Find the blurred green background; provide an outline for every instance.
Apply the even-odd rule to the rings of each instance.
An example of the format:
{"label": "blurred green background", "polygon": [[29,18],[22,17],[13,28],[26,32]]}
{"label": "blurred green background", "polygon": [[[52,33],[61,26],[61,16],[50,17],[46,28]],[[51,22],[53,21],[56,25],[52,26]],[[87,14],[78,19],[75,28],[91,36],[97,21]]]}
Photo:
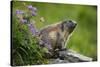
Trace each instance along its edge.
{"label": "blurred green background", "polygon": [[[83,55],[90,57],[94,58],[93,59],[93,60],[97,60],[97,6],[89,5],[80,5],[68,4],[64,4],[50,3],[34,2],[22,2],[24,1],[20,2],[17,1],[13,2],[13,12],[16,12],[14,11],[18,9],[22,10],[26,10],[26,7],[23,5],[31,5],[37,8],[38,9],[38,13],[37,11],[38,15],[35,17],[34,18],[35,22],[36,20],[36,25],[38,29],[40,29],[45,26],[56,23],[60,21],[62,21],[66,19],[71,19],[77,22],[78,25],[77,26],[74,32],[73,31],[73,35],[70,38],[67,44],[68,44],[67,47],[67,48],[72,49],[78,52]],[[41,22],[40,19],[42,17],[44,17],[45,22]]]}

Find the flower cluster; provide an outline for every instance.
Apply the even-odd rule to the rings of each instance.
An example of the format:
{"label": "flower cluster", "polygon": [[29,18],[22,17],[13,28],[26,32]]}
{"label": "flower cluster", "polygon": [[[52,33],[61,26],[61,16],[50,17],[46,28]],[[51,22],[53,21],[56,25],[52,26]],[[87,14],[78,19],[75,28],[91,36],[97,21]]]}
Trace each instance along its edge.
{"label": "flower cluster", "polygon": [[24,14],[24,12],[20,10],[16,10],[16,14]]}
{"label": "flower cluster", "polygon": [[31,22],[29,25],[28,23],[28,26],[33,35],[37,35],[38,31],[35,26],[35,24],[34,26]]}
{"label": "flower cluster", "polygon": [[[34,18],[31,17],[35,17],[37,15],[36,11],[37,13],[37,8],[32,6],[33,5],[29,5],[28,7],[27,5],[27,11],[29,12],[27,12],[20,10],[16,10],[16,13],[17,17],[22,24],[26,24],[29,28],[29,29],[33,36],[37,36],[38,35],[40,31],[39,32],[35,26],[35,21],[30,20]],[[49,50],[53,49],[51,48],[51,44],[49,40],[50,39],[43,39],[41,40],[41,38],[39,42],[40,42],[40,47],[41,45],[45,47]],[[45,21],[43,17],[40,18],[40,19],[43,23]]]}
{"label": "flower cluster", "polygon": [[32,16],[36,16],[37,14],[36,15],[37,8],[32,6],[33,5],[29,5],[28,8],[30,11],[32,15]]}
{"label": "flower cluster", "polygon": [[33,35],[36,35],[37,31],[36,26],[35,28],[35,24],[31,23],[34,21],[31,21],[32,16],[36,16],[37,15],[36,11],[37,13],[37,8],[32,6],[33,5],[29,5],[28,7],[27,5],[28,12],[25,12],[21,10],[16,10],[16,13],[17,17],[21,23],[26,24],[27,24],[30,30]]}

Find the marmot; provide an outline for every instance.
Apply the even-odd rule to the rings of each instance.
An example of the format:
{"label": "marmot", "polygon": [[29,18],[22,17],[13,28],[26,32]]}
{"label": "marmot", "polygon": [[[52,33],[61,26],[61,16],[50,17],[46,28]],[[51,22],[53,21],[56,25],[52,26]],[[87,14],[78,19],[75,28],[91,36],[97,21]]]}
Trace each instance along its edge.
{"label": "marmot", "polygon": [[62,21],[58,23],[51,25],[47,26],[40,30],[40,35],[39,33],[40,41],[43,43],[40,43],[40,45],[47,48],[50,54],[50,55],[54,56],[56,52],[57,51],[61,50],[65,50],[66,48],[66,44],[65,44],[69,36],[73,31],[76,26],[77,25],[75,21],[69,20],[65,20],[63,21]]}

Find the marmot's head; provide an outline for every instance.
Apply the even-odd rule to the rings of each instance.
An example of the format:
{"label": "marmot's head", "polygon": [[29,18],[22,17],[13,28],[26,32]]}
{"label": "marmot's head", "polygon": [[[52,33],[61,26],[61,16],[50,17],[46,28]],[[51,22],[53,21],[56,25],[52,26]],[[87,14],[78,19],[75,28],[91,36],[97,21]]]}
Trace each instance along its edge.
{"label": "marmot's head", "polygon": [[66,31],[70,33],[68,34],[72,33],[77,24],[75,21],[69,20],[64,20],[66,21],[62,21],[61,27],[62,31]]}

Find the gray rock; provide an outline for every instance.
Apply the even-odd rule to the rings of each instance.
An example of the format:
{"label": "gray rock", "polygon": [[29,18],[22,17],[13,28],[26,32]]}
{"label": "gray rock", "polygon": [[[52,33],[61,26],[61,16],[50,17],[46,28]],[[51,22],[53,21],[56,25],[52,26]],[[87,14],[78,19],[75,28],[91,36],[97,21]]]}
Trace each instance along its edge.
{"label": "gray rock", "polygon": [[[49,64],[54,64],[63,63],[67,63],[74,62],[72,63],[79,62],[88,62],[92,61],[92,58],[88,57],[87,57],[76,52],[72,50],[68,50],[64,51],[59,51],[59,57],[57,59],[53,59],[51,58],[49,62],[51,63]],[[63,60],[59,58],[62,57],[63,57]]]}

